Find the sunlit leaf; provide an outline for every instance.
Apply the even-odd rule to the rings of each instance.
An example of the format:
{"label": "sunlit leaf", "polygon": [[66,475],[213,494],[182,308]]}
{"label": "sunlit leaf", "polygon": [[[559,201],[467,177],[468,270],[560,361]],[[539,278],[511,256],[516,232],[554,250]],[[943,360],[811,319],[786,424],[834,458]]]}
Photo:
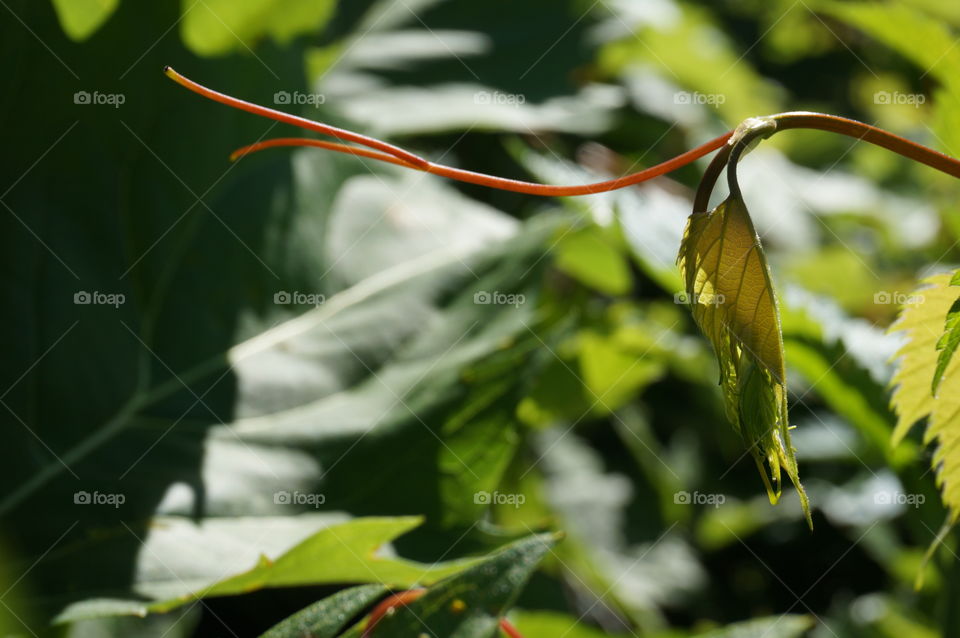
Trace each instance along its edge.
{"label": "sunlit leaf", "polygon": [[945,348],[938,350],[938,346],[951,332],[944,334],[944,322],[956,322],[957,289],[951,286],[951,275],[947,273],[933,276],[924,280],[920,289],[909,298],[892,330],[905,332],[906,342],[897,353],[898,366],[890,385],[894,388],[892,402],[899,419],[892,437],[895,444],[899,442],[919,420],[928,417],[925,438],[926,443],[936,440],[938,446],[932,461],[945,503],[950,511],[951,520],[956,521],[960,510],[960,412],[960,358],[950,358],[939,375],[936,394],[931,391],[931,382],[936,373]]}
{"label": "sunlit leaf", "polygon": [[727,414],[749,448],[765,482],[771,502],[776,503],[781,493],[781,468],[785,470],[797,489],[809,521],[808,501],[799,480],[795,454],[790,439],[787,411],[784,353],[778,308],[764,255],[744,202],[738,197],[731,197],[709,213],[694,213],[690,218],[681,246],[678,261],[685,283],[686,295],[696,322],[712,344],[719,361]]}
{"label": "sunlit leaf", "polygon": [[[150,612],[167,612],[202,597],[234,595],[271,587],[288,587],[296,585],[374,582],[405,586],[418,582],[432,582],[457,572],[469,563],[461,561],[429,565],[377,554],[380,548],[418,525],[421,519],[414,517],[371,517],[330,525],[331,519],[316,515],[285,519],[277,517],[268,521],[278,541],[263,536],[263,519],[215,519],[198,525],[180,518],[158,518],[154,528],[144,542],[144,552],[138,569],[136,590],[141,600],[91,599],[71,606],[57,618],[57,623],[106,615],[145,615]],[[283,545],[292,535],[287,529],[295,525],[307,536],[293,546]],[[181,548],[179,560],[155,558],[171,547]],[[207,576],[209,565],[218,565],[223,576],[212,583]]]}

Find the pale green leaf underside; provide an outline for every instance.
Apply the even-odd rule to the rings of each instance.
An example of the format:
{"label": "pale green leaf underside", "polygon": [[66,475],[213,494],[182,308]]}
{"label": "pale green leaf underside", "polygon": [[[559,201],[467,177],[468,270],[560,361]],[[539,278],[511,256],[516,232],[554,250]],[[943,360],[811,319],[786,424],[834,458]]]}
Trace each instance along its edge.
{"label": "pale green leaf underside", "polygon": [[920,419],[929,417],[924,441],[937,441],[938,447],[932,460],[946,505],[950,510],[952,520],[956,520],[960,511],[960,358],[952,357],[944,366],[935,395],[931,390],[931,386],[942,350],[938,350],[938,344],[952,333],[944,333],[944,326],[958,297],[958,290],[950,285],[951,274],[939,274],[924,280],[922,286],[912,298],[913,303],[905,305],[891,331],[905,332],[906,342],[897,353],[897,369],[891,381],[893,390],[892,404],[897,414],[898,420],[893,436],[893,443],[898,443]]}
{"label": "pale green leaf underside", "polygon": [[808,501],[800,483],[788,425],[783,341],[777,303],[759,240],[742,199],[732,197],[709,213],[694,213],[689,219],[680,250],[678,261],[695,321],[712,344],[718,358],[728,416],[747,444],[760,470],[772,503],[780,496],[780,472],[784,469],[796,487],[809,520]]}

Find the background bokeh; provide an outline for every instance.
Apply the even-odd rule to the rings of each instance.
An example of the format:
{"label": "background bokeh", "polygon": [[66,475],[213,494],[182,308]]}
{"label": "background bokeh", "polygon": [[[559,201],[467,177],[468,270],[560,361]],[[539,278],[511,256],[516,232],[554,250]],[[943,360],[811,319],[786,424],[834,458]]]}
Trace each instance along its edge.
{"label": "background bokeh", "polygon": [[[163,65],[231,95],[387,139],[437,161],[508,177],[569,185],[623,174],[670,158],[755,116],[787,110],[813,110],[855,117],[957,156],[960,152],[960,8],[947,0],[876,3],[777,0],[772,2],[335,0],[5,0],[1,3],[0,192],[2,235],[2,452],[0,628],[8,635],[117,636],[255,636],[298,609],[356,582],[418,583],[421,568],[456,572],[455,559],[482,555],[536,532],[563,530],[567,536],[549,552],[509,615],[527,638],[631,636],[912,637],[956,636],[960,574],[950,541],[924,569],[921,560],[945,517],[920,436],[893,448],[886,386],[898,338],[886,329],[921,277],[957,264],[960,219],[957,181],[857,140],[807,130],[779,134],[745,157],[739,176],[781,297],[795,443],[816,526],[808,531],[794,493],[772,507],[742,442],[725,419],[713,355],[684,307],[675,256],[703,163],[621,193],[558,200],[494,191],[313,149],[271,150],[230,163],[228,152],[252,141],[291,134],[290,128],[203,100],[163,77]],[[187,595],[269,561],[336,522],[336,544],[290,560],[289,580],[239,586],[199,602]],[[388,559],[367,554],[392,538]]]}

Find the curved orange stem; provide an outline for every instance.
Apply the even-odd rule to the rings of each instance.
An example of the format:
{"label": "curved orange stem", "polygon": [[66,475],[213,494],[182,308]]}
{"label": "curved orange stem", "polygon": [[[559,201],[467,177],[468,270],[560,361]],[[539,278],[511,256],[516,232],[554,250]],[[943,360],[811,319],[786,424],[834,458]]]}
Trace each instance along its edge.
{"label": "curved orange stem", "polygon": [[[543,196],[569,196],[594,194],[631,186],[676,170],[726,145],[734,132],[728,132],[658,165],[618,178],[594,183],[571,186],[546,185],[537,183],[503,178],[434,163],[403,149],[380,140],[241,100],[215,91],[186,78],[169,67],[164,67],[165,74],[184,87],[204,97],[238,109],[366,147],[362,148],[335,142],[301,138],[280,138],[263,141],[240,148],[231,155],[231,160],[268,148],[287,146],[310,146],[377,160],[461,181],[503,190]],[[776,130],[799,128],[825,130],[857,138],[885,148],[954,176],[960,177],[960,160],[948,156],[879,128],[846,118],[818,113],[792,112],[770,116],[776,123]],[[709,182],[712,187],[724,162],[713,162],[698,193],[698,205],[712,189],[703,185]]]}
{"label": "curved orange stem", "polygon": [[556,186],[503,178],[433,163],[410,152],[377,139],[258,105],[212,90],[181,75],[168,66],[164,70],[165,74],[182,86],[208,99],[258,115],[367,147],[373,151],[341,144],[309,139],[283,138],[261,142],[238,149],[230,155],[233,159],[267,148],[286,146],[312,146],[400,165],[456,180],[504,190],[543,196],[566,196],[595,194],[631,186],[676,170],[723,146],[729,140],[731,131],[656,166],[618,178],[595,183],[572,186]]}
{"label": "curved orange stem", "polygon": [[340,139],[353,142],[388,153],[415,166],[425,166],[428,162],[413,153],[379,140],[360,134],[275,110],[248,102],[210,89],[183,76],[167,65],[163,72],[170,78],[182,86],[204,97],[229,106],[271,119]]}
{"label": "curved orange stem", "polygon": [[347,145],[341,143],[305,138],[274,138],[245,146],[237,149],[230,154],[230,160],[234,161],[249,154],[266,149],[280,147],[294,147],[311,146],[348,154],[369,158],[410,168],[419,169],[420,167],[389,154],[371,149]]}
{"label": "curved orange stem", "polygon": [[522,634],[505,618],[500,618],[500,626],[503,631],[511,638],[523,638]]}
{"label": "curved orange stem", "polygon": [[798,129],[808,129],[821,130],[840,134],[876,145],[960,179],[960,161],[954,158],[880,128],[852,119],[834,115],[810,112],[787,112],[771,116],[776,122],[777,130]]}
{"label": "curved orange stem", "polygon": [[378,160],[414,169],[460,181],[508,191],[544,196],[561,196],[588,195],[615,190],[640,183],[676,170],[723,146],[729,138],[730,132],[658,165],[618,178],[594,183],[571,186],[555,186],[498,177],[448,166],[427,161],[426,165],[413,165],[397,157],[378,152],[337,143],[305,138],[280,138],[267,140],[243,147],[233,152],[230,158],[235,159],[267,148],[297,146],[316,147]]}

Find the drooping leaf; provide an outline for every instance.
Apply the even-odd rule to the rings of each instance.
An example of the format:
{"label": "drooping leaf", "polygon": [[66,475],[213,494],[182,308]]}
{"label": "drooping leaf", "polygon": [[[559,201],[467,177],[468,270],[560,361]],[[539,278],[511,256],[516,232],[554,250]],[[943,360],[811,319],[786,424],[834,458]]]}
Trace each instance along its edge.
{"label": "drooping leaf", "polygon": [[[932,385],[932,391],[935,395],[944,373],[960,342],[960,296],[948,310],[945,324],[944,333],[938,341],[936,347],[939,352],[936,368]],[[950,282],[950,286],[960,286],[960,271],[953,276]]]}
{"label": "drooping leaf", "polygon": [[341,591],[309,606],[283,620],[261,635],[261,638],[333,638],[348,621],[387,590],[381,585],[366,585]]}
{"label": "drooping leaf", "polygon": [[791,444],[788,424],[783,341],[778,309],[764,254],[745,205],[740,197],[731,197],[710,212],[691,214],[677,260],[685,283],[686,293],[695,321],[713,345],[719,364],[727,415],[747,445],[760,471],[772,503],[776,503],[781,493],[781,469],[785,470],[797,489],[809,522],[809,505],[799,479],[794,449]]}
{"label": "drooping leaf", "polygon": [[[371,633],[372,638],[408,638],[424,635],[452,638],[492,638],[497,635],[500,619],[512,605],[540,561],[559,539],[558,535],[537,535],[515,542],[477,564],[428,588],[425,594],[407,605],[394,607],[394,612],[382,616]],[[362,633],[367,622],[361,622],[345,634],[343,638],[354,638]]]}
{"label": "drooping leaf", "polygon": [[937,441],[937,448],[931,463],[935,469],[945,505],[949,508],[951,520],[955,522],[960,514],[960,396],[960,358],[951,357],[940,372],[935,395],[931,390],[931,381],[935,376],[944,349],[937,349],[944,335],[944,321],[953,319],[958,295],[956,288],[951,287],[951,274],[940,274],[924,279],[922,285],[903,308],[891,330],[905,332],[906,342],[897,353],[897,369],[891,381],[893,389],[892,403],[899,419],[893,434],[893,444],[898,443],[920,419],[928,418],[924,442]]}

